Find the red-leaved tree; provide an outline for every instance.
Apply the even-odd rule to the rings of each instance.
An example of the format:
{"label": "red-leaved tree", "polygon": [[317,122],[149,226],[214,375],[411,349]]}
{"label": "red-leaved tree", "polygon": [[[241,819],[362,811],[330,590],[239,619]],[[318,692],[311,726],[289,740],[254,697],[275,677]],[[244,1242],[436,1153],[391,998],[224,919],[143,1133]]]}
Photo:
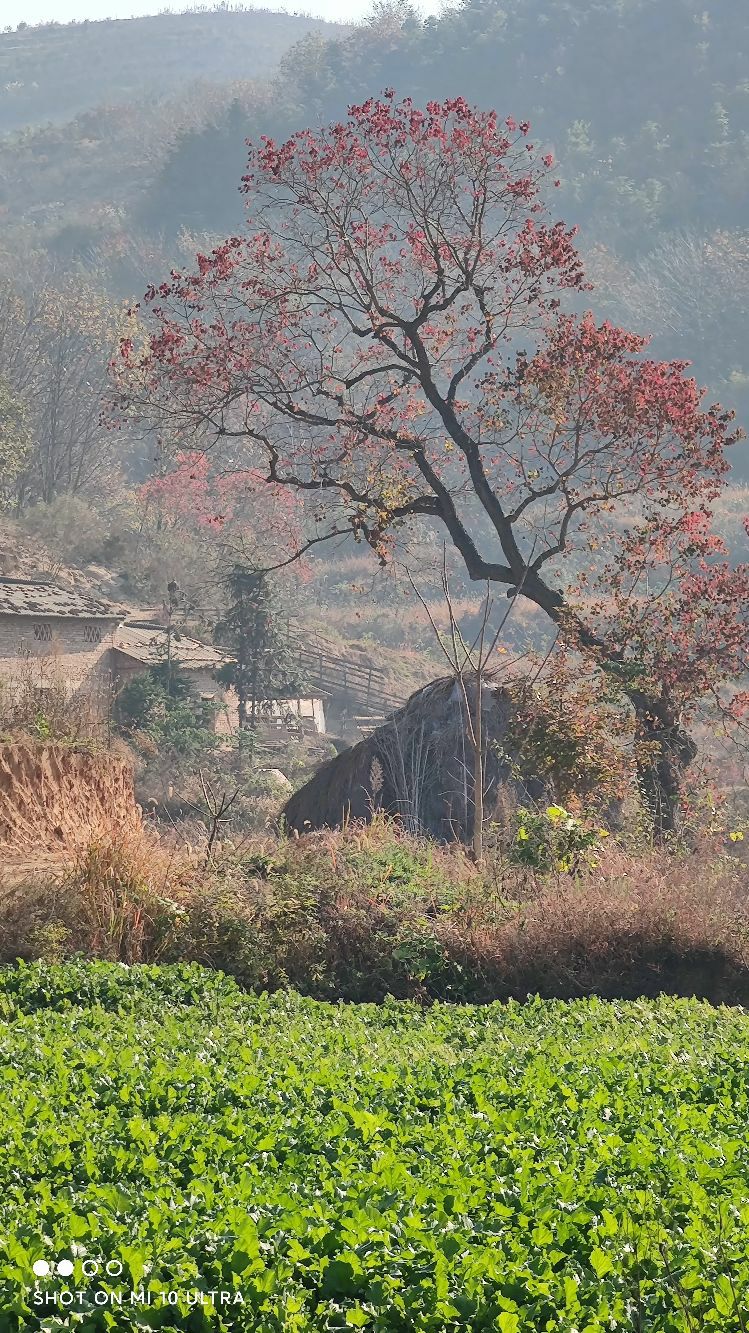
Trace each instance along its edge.
{"label": "red-leaved tree", "polygon": [[247,176],[248,230],[197,259],[195,273],[179,273],[147,294],[150,340],[144,353],[125,341],[122,356],[132,378],[131,403],[189,422],[209,437],[247,440],[264,456],[267,481],[321,497],[303,547],[347,531],[367,540],[384,561],[396,529],[416,515],[442,524],[472,579],[500,584],[539,606],[565,641],[594,659],[630,701],[643,754],[640,779],[660,830],[674,827],[683,772],[694,751],[685,727],[697,702],[710,693],[730,712],[744,702],[733,686],[746,667],[749,568],[732,566],[711,526],[711,506],[728,480],[727,447],[740,437],[719,405],[708,406],[683,362],[656,362],[645,357],[646,339],[593,318],[562,313],[560,296],[587,289],[572,230],[547,218],[541,192],[554,163],[529,143],[529,128],[454,99],[420,109],[389,94],[350,109],[348,122],[252,148]]}
{"label": "red-leaved tree", "polygon": [[212,468],[210,456],[203,450],[177,450],[170,466],[138,487],[137,498],[144,515],[153,509],[161,525],[187,532],[226,532],[229,538],[234,528],[246,533],[258,555],[285,551],[301,537],[301,518],[299,500],[286,486],[269,486],[263,473],[252,467]]}

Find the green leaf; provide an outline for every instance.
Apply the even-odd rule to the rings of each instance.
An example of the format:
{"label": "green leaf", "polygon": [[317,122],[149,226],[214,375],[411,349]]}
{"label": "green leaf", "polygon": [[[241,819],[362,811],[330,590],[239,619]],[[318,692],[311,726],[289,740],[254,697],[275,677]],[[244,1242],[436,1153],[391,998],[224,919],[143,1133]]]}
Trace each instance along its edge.
{"label": "green leaf", "polygon": [[600,1248],[596,1248],[591,1252],[590,1263],[599,1279],[612,1271],[613,1267],[612,1259]]}
{"label": "green leaf", "polygon": [[502,1312],[497,1319],[497,1326],[501,1333],[518,1333],[520,1326],[519,1317],[517,1314],[509,1312]]}

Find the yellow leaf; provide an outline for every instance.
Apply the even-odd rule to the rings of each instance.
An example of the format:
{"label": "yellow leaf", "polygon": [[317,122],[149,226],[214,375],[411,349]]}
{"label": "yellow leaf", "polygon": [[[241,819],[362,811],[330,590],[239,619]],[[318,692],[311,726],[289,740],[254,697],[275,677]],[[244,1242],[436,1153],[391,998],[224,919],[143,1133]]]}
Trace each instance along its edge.
{"label": "yellow leaf", "polygon": [[561,807],[557,806],[548,806],[545,813],[548,819],[553,822],[557,822],[562,819],[567,817],[567,811]]}

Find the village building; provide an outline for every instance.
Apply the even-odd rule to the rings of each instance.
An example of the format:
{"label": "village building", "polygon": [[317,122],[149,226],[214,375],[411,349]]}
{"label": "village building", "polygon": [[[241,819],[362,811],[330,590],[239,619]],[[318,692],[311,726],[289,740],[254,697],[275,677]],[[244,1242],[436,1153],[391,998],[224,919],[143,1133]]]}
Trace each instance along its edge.
{"label": "village building", "polygon": [[[61,686],[71,696],[87,696],[92,717],[109,718],[118,693],[134,678],[170,658],[177,670],[189,681],[193,698],[205,707],[206,722],[221,736],[236,732],[240,720],[236,692],[216,681],[215,673],[230,660],[224,652],[156,619],[128,617],[128,612],[98,597],[61,586],[47,579],[0,578],[0,693],[9,696],[33,689],[42,702],[45,692]],[[260,702],[261,727],[276,730],[284,728],[300,733],[325,734],[324,706],[320,698],[295,698]]]}
{"label": "village building", "polygon": [[[217,649],[155,620],[130,619],[116,629],[111,653],[112,670],[116,693],[135,676],[152,667],[171,659],[176,669],[190,681],[194,695],[206,705],[206,712],[217,734],[233,734],[239,726],[239,705],[235,691],[216,682],[215,673],[230,661],[229,657]],[[326,729],[322,698],[285,698],[258,701],[260,730],[280,731],[285,728],[299,733],[324,734]]]}
{"label": "village building", "polygon": [[237,706],[231,692],[216,682],[213,674],[229,660],[227,656],[211,646],[155,620],[130,619],[119,625],[114,634],[110,652],[111,669],[115,695],[135,677],[170,659],[176,669],[189,681],[193,695],[206,705],[206,718],[218,734],[227,734],[235,729]]}
{"label": "village building", "polygon": [[322,698],[284,698],[264,701],[260,702],[260,713],[263,720],[276,729],[296,723],[302,732],[323,735],[326,731],[325,709]]}
{"label": "village building", "polygon": [[62,682],[70,692],[100,697],[102,708],[111,683],[109,655],[115,628],[122,618],[122,611],[103,599],[62,587],[46,580],[0,577],[0,683],[11,693],[30,684],[41,692]]}

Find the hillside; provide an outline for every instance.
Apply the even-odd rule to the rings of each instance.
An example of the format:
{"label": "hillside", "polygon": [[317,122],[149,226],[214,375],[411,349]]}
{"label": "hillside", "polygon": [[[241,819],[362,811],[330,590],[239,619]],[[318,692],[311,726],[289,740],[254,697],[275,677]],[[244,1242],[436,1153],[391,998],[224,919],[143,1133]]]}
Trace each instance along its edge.
{"label": "hillside", "polygon": [[616,5],[564,0],[463,0],[438,18],[421,19],[406,7],[382,5],[372,19],[352,30],[308,19],[259,11],[198,13],[31,29],[0,36],[0,128],[17,131],[0,142],[0,206],[8,226],[29,226],[35,238],[116,209],[134,231],[176,237],[183,228],[222,233],[242,220],[233,186],[241,171],[244,136],[279,135],[343,115],[349,102],[391,87],[418,100],[459,94],[531,122],[535,134],[556,152],[562,181],[559,210],[580,225],[584,244],[600,243],[628,260],[647,254],[669,232],[742,229],[749,177],[749,10],[737,0],[716,0],[697,15],[688,0],[621,0]]}
{"label": "hillside", "polygon": [[[287,137],[300,127],[342,118],[349,103],[392,87],[423,105],[429,98],[464,95],[480,105],[531,122],[534,137],[554,152],[561,185],[552,203],[556,214],[579,226],[581,250],[596,290],[592,300],[598,313],[653,336],[656,355],[690,359],[701,382],[749,423],[749,240],[745,204],[749,191],[749,9],[735,0],[718,0],[696,14],[687,0],[622,0],[614,6],[589,0],[462,0],[436,20],[392,4],[345,37],[326,42],[311,34],[284,57],[269,96],[257,96],[178,135],[150,184],[143,182],[131,214],[136,232],[165,238],[174,252],[179,231],[223,235],[242,226],[242,207],[235,185],[243,137]],[[734,454],[738,477],[749,477],[745,448]]]}
{"label": "hillside", "polygon": [[[654,336],[655,355],[687,358],[710,391],[749,422],[749,230],[744,210],[749,183],[749,10],[735,0],[716,0],[695,15],[688,0],[513,0],[462,0],[437,18],[422,19],[410,8],[384,2],[355,29],[262,11],[167,14],[152,18],[30,29],[0,35],[0,124],[24,125],[0,137],[0,273],[15,281],[79,285],[83,270],[107,300],[138,297],[149,283],[243,223],[239,184],[246,157],[245,138],[281,137],[346,114],[346,105],[390,86],[418,102],[458,93],[532,124],[534,138],[554,151],[561,185],[553,200],[554,212],[580,228],[579,244],[596,291],[590,298],[596,312]],[[137,451],[126,460],[125,475],[143,478],[143,463]],[[732,454],[737,477],[748,479],[747,449]],[[14,379],[10,361],[0,371]]]}
{"label": "hillside", "polygon": [[337,36],[337,27],[312,18],[257,10],[168,13],[148,17],[38,26],[0,34],[0,133],[51,122],[63,123],[94,107],[117,105],[169,94],[200,78],[218,83],[270,77],[291,45],[310,34]]}
{"label": "hillside", "polygon": [[[341,118],[349,102],[391,87],[422,105],[430,98],[463,95],[479,105],[531,122],[534,138],[553,150],[562,186],[553,200],[555,213],[580,227],[580,245],[596,286],[595,307],[603,314],[655,335],[658,355],[690,358],[711,390],[749,416],[749,254],[746,207],[749,190],[749,7],[737,0],[717,0],[696,12],[689,0],[515,0],[464,0],[436,18],[419,19],[413,12],[393,5],[343,39],[323,44],[313,35],[297,45],[282,63],[269,105],[251,107],[245,123],[246,134],[284,136],[301,126]],[[241,221],[236,195],[218,186],[235,143],[236,129],[206,141],[194,134],[177,141],[138,215],[144,227],[168,229],[170,219],[188,218],[191,229],[223,232]],[[215,188],[196,191],[195,180],[210,182]]]}
{"label": "hillside", "polygon": [[[161,173],[168,170],[169,155],[177,151],[185,135],[210,136],[214,121],[225,148],[218,161],[224,169],[220,189],[234,199],[245,156],[243,127],[232,136],[226,132],[238,114],[245,120],[253,103],[262,97],[261,86],[248,82],[219,83],[195,82],[169,96],[150,95],[139,101],[89,109],[65,124],[52,123],[0,137],[0,216],[4,229],[0,242],[0,264],[13,273],[17,255],[42,251],[57,267],[82,259],[90,264],[92,252],[103,246],[108,253],[95,259],[97,266],[103,261],[107,285],[119,294],[131,295],[133,281],[141,288],[156,257],[149,258],[149,237],[140,225],[132,226]],[[145,250],[137,279],[130,268],[122,278],[117,267],[123,249]],[[196,176],[191,189],[200,209],[205,212],[205,182]],[[178,231],[183,222],[174,216],[173,225]]]}
{"label": "hillside", "polygon": [[[219,154],[220,178],[207,183],[215,193],[236,198],[236,182],[243,167],[245,127],[257,106],[267,102],[269,86],[285,53],[299,40],[346,36],[347,28],[318,20],[260,10],[235,11],[215,10],[120,20],[41,26],[0,34],[0,266],[13,275],[22,256],[27,271],[49,261],[57,269],[81,260],[102,270],[110,289],[127,296],[140,287],[163,257],[150,246],[136,220],[148,205],[143,202],[188,137],[195,134],[201,142],[215,133],[228,148]],[[206,213],[205,183],[198,174],[192,179],[199,218]],[[165,229],[174,235],[188,219],[170,215]]]}
{"label": "hillside", "polygon": [[277,137],[344,115],[348,104],[390,86],[419,100],[458,94],[531,122],[534,133],[557,157],[561,185],[554,204],[559,214],[580,227],[580,243],[596,285],[598,311],[656,335],[658,354],[693,358],[700,377],[742,412],[749,406],[749,365],[746,360],[749,271],[745,202],[749,189],[749,10],[737,0],[717,0],[696,14],[688,0],[621,0],[616,5],[564,0],[463,0],[437,18],[422,20],[410,9],[386,3],[354,29],[264,11],[197,13],[32,29],[0,35],[0,124],[13,131],[0,138],[0,265],[14,273],[21,254],[29,264],[48,256],[56,268],[93,263],[113,292],[128,298],[196,248],[189,235],[223,235],[242,226],[242,205],[237,188],[245,160],[244,138]]}
{"label": "hillside", "polygon": [[315,37],[306,39],[282,64],[271,113],[257,129],[273,133],[340,116],[352,99],[360,100],[389,86],[421,103],[431,97],[462,95],[501,114],[529,120],[535,134],[553,149],[560,163],[566,212],[591,235],[630,254],[643,252],[665,228],[744,226],[749,169],[749,9],[738,0],[717,0],[697,14],[689,0],[621,0],[615,5],[592,0],[518,0],[511,6],[496,0],[464,0],[437,18],[420,19],[394,6],[378,20],[322,47]]}

